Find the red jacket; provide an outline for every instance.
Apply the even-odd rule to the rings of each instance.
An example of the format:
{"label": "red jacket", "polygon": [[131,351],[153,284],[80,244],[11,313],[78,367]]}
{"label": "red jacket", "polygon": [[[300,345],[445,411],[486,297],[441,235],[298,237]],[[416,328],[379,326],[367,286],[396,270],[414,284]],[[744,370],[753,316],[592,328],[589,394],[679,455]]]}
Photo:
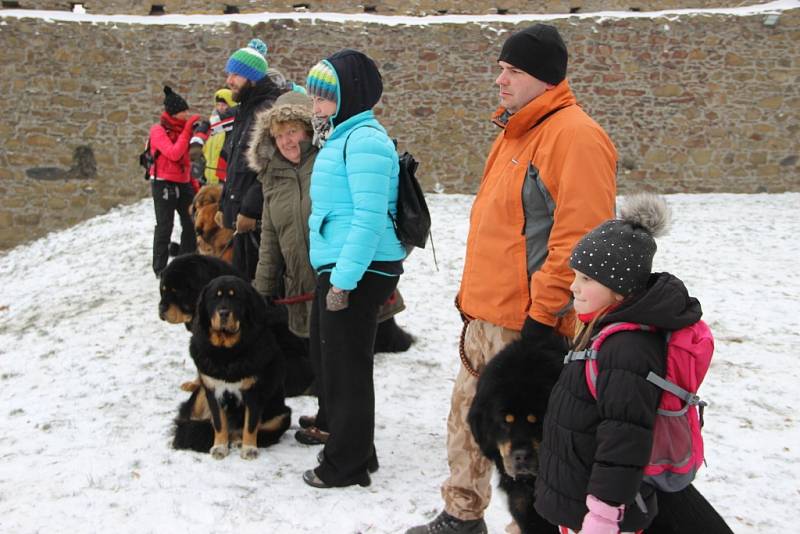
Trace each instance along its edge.
{"label": "red jacket", "polygon": [[149,172],[158,179],[179,183],[189,183],[191,164],[189,156],[189,142],[192,136],[192,128],[198,116],[194,116],[187,121],[179,119],[163,112],[161,116],[161,122],[152,126],[150,130],[150,150],[155,156],[154,168]]}

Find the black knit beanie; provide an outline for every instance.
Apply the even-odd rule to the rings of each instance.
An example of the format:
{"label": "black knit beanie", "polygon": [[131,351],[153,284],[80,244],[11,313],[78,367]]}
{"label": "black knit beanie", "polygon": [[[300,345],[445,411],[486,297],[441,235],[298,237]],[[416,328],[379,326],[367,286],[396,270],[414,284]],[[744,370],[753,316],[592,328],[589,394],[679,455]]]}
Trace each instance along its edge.
{"label": "black knit beanie", "polygon": [[165,85],[163,89],[165,94],[164,105],[165,110],[168,114],[173,116],[182,111],[189,109],[187,102],[179,95],[172,90],[171,87]]}
{"label": "black knit beanie", "polygon": [[585,235],[576,245],[569,259],[570,267],[588,276],[620,295],[627,296],[645,288],[652,270],[652,261],[657,248],[654,238],[665,234],[669,225],[669,210],[663,198],[652,194],[640,194],[628,198],[623,208],[620,209],[620,218],[606,221]]}
{"label": "black knit beanie", "polygon": [[536,24],[509,36],[503,45],[498,61],[504,61],[540,80],[549,84],[556,85],[562,81],[566,75],[568,56],[566,46],[556,28],[545,24]]}
{"label": "black knit beanie", "polygon": [[[338,84],[339,99],[337,111],[331,119],[334,126],[340,124],[354,115],[373,108],[379,101],[383,90],[382,77],[376,64],[371,58],[362,52],[350,49],[343,49],[326,58],[326,62],[335,70]],[[313,87],[310,87],[312,94],[314,94]]]}

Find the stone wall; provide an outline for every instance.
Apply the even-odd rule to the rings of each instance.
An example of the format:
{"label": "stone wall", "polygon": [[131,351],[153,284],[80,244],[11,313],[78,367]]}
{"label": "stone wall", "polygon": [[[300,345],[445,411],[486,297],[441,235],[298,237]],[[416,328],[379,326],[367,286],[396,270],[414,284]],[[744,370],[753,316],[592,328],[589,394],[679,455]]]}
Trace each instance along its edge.
{"label": "stone wall", "polygon": [[739,0],[495,0],[491,1],[469,0],[365,0],[358,2],[347,0],[221,0],[201,2],[194,0],[37,0],[17,0],[20,9],[71,10],[74,4],[81,4],[87,13],[104,14],[128,14],[147,15],[152,12],[170,14],[187,14],[204,13],[208,14],[300,11],[354,13],[370,12],[385,15],[411,15],[516,13],[583,13],[609,10],[634,11],[647,11],[690,8],[729,7],[762,4],[770,0],[751,0],[743,2]]}
{"label": "stone wall", "polygon": [[[477,23],[416,26],[276,20],[251,26],[239,23],[197,26],[141,25],[3,17],[0,10],[0,139],[0,197],[0,248],[6,248],[150,194],[136,163],[149,127],[161,111],[162,85],[167,82],[205,114],[212,109],[212,94],[223,82],[223,67],[229,53],[257,35],[270,43],[270,63],[301,84],[309,67],[319,59],[345,46],[364,50],[378,61],[384,76],[385,94],[377,112],[392,134],[421,161],[420,173],[428,189],[439,183],[446,192],[475,192],[490,142],[498,130],[487,121],[497,101],[495,60],[506,33],[525,26],[506,23]],[[609,132],[620,153],[619,191],[646,189],[665,192],[772,192],[800,190],[798,133],[800,129],[800,9],[783,12],[776,26],[764,26],[764,16],[699,15],[662,18],[567,18],[555,20],[572,53],[568,77],[581,104]]]}

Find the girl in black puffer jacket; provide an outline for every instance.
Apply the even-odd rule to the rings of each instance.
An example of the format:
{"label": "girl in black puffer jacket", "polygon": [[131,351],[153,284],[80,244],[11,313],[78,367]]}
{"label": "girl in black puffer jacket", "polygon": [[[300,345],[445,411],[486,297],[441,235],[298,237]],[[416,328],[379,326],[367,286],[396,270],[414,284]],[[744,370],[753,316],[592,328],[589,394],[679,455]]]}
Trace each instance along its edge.
{"label": "girl in black puffer jacket", "polygon": [[[602,344],[597,359],[596,400],[587,386],[584,361],[574,361],[566,365],[552,391],[544,424],[544,435],[540,450],[540,469],[536,486],[536,510],[551,523],[560,525],[562,532],[574,531],[583,534],[616,534],[620,532],[637,532],[649,527],[658,513],[656,490],[642,481],[644,469],[649,462],[657,410],[662,390],[645,379],[649,372],[665,376],[665,332],[674,331],[698,322],[702,314],[700,303],[692,297],[679,279],[667,273],[650,273],[656,248],[655,239],[667,229],[669,212],[664,201],[653,195],[639,195],[629,199],[619,219],[610,220],[591,231],[578,242],[570,258],[570,267],[576,272],[572,288],[575,310],[584,325],[576,336],[574,350],[583,350],[599,330],[610,323],[629,322],[653,326],[657,331],[627,331],[614,334]],[[714,531],[730,531],[709,505],[707,515],[713,514],[723,525]]]}

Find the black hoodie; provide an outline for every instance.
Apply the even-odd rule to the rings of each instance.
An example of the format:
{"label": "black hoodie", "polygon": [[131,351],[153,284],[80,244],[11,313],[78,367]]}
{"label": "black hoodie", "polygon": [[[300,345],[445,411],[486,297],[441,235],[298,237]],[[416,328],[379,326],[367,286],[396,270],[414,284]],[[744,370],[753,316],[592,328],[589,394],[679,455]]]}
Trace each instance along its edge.
{"label": "black hoodie", "polygon": [[[552,523],[579,530],[587,510],[585,503],[586,495],[590,494],[612,505],[625,504],[625,515],[620,524],[620,531],[633,531],[647,527],[658,512],[655,491],[649,484],[642,484],[643,470],[649,461],[653,431],[661,390],[645,379],[650,370],[664,377],[665,357],[665,338],[662,332],[677,330],[697,322],[702,314],[700,303],[692,297],[679,279],[667,273],[653,273],[644,293],[627,300],[599,321],[594,333],[611,322],[634,322],[657,327],[661,332],[632,331],[615,333],[602,344],[598,358],[597,401],[587,387],[584,361],[575,361],[566,365],[552,391],[544,424],[544,438],[539,450],[540,466],[536,487],[535,510]],[[646,514],[634,501],[639,492],[648,508]]]}
{"label": "black hoodie", "polygon": [[349,49],[343,49],[327,58],[327,60],[335,70],[338,79],[339,91],[339,99],[337,113],[331,118],[334,126],[338,125],[354,115],[373,108],[379,102],[383,88],[381,75],[373,60],[361,52]]}
{"label": "black hoodie", "polygon": [[232,130],[226,136],[223,153],[227,163],[227,175],[219,208],[223,213],[224,226],[234,229],[237,214],[241,212],[245,215],[254,218],[260,218],[261,204],[261,186],[257,180],[257,173],[249,168],[246,155],[250,140],[253,119],[256,113],[272,106],[278,96],[287,91],[288,87],[280,87],[267,75],[253,85],[245,89],[241,95],[236,118]]}

